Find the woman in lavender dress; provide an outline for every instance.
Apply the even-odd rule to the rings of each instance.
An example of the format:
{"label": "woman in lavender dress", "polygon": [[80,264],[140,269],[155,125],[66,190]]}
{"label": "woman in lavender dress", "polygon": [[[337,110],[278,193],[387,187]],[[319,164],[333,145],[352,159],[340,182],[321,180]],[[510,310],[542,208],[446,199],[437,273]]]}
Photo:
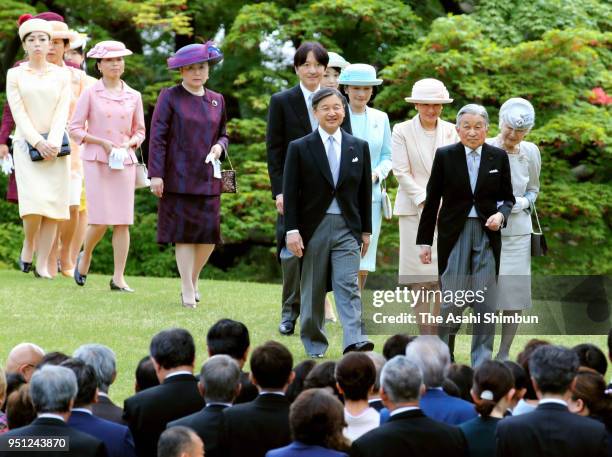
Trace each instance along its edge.
{"label": "woman in lavender dress", "polygon": [[149,176],[151,180],[151,190],[160,200],[158,212],[157,241],[164,244],[172,243],[176,245],[176,259],[181,281],[181,300],[184,307],[195,308],[199,299],[198,278],[215,246],[220,240],[220,205],[221,183],[218,161],[224,156],[228,146],[226,127],[225,101],[222,95],[205,88],[209,73],[209,66],[222,60],[223,54],[209,42],[202,44],[191,44],[179,49],[174,56],[168,59],[168,68],[180,70],[183,83],[161,90],[152,119],[149,152]]}

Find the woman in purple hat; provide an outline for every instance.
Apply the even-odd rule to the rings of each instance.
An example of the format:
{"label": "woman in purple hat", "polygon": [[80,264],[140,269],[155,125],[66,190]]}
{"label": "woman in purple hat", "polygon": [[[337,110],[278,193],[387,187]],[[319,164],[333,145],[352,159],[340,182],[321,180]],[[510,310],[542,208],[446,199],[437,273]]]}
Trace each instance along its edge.
{"label": "woman in purple hat", "polygon": [[70,134],[74,141],[84,145],[81,154],[84,174],[89,224],[87,230],[83,250],[78,256],[74,273],[75,282],[82,287],[85,283],[94,248],[103,237],[108,226],[113,226],[114,274],[110,281],[110,289],[114,291],[133,292],[126,282],[124,274],[130,243],[129,227],[134,222],[134,199],[137,158],[134,151],[145,140],[145,126],[141,94],[120,80],[125,68],[124,57],[132,54],[123,43],[116,41],[102,41],[87,53],[87,57],[97,59],[97,68],[103,77],[82,94],[78,101],[70,126]]}
{"label": "woman in purple hat", "polygon": [[222,60],[223,55],[211,42],[184,46],[168,59],[168,68],[179,70],[182,80],[181,84],[161,90],[152,118],[149,151],[149,176],[151,180],[151,190],[159,199],[157,241],[164,244],[172,243],[176,245],[176,259],[181,281],[181,300],[184,307],[195,308],[199,299],[198,278],[215,246],[220,240],[220,204],[221,184],[219,160],[224,157],[228,144],[226,125],[225,101],[222,95],[205,88],[209,75],[209,66]]}

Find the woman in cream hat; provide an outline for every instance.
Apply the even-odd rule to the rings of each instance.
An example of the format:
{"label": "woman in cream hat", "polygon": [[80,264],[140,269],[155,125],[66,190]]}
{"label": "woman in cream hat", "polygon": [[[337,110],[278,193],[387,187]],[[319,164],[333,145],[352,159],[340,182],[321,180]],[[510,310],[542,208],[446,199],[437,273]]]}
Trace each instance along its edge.
{"label": "woman in cream hat", "polygon": [[339,81],[348,97],[351,126],[353,135],[368,142],[370,152],[372,176],[372,231],[369,249],[366,254],[361,260],[359,271],[359,287],[363,289],[369,272],[375,271],[378,239],[380,234],[382,218],[382,189],[381,185],[391,170],[391,130],[387,114],[379,110],[367,106],[375,94],[375,87],[381,85],[383,81],[376,76],[376,71],[373,66],[365,64],[353,64],[347,66],[341,73]]}
{"label": "woman in cream hat", "polygon": [[86,89],[79,99],[70,126],[70,135],[77,144],[84,144],[81,154],[83,165],[89,223],[82,253],[78,255],[74,275],[75,283],[84,286],[92,258],[93,250],[104,235],[108,226],[113,226],[114,273],[110,281],[111,291],[133,292],[126,282],[124,274],[130,243],[129,227],[134,222],[134,200],[137,158],[135,151],[145,139],[144,115],[141,94],[120,79],[125,69],[124,57],[133,54],[123,43],[116,41],[101,41],[86,55],[97,60],[96,66],[103,77],[93,85]]}
{"label": "woman in cream hat", "polygon": [[[70,94],[70,74],[62,68],[47,62],[53,29],[49,22],[41,19],[31,18],[26,15],[20,18],[19,35],[28,57],[26,61],[8,71],[6,95],[16,126],[13,149],[17,187],[19,196],[19,210],[23,223],[25,235],[20,258],[20,269],[25,272],[31,270],[35,241],[37,237],[37,259],[34,274],[38,277],[51,278],[48,268],[49,259],[58,228],[58,221],[69,219],[70,156],[58,156],[63,144],[69,142],[65,130],[69,114]],[[44,160],[32,161],[29,150],[32,146]]]}
{"label": "woman in cream hat", "polygon": [[[488,143],[505,150],[509,158],[513,191],[516,201],[506,225],[501,231],[502,237],[502,245],[498,286],[499,309],[503,310],[504,315],[517,316],[521,314],[522,310],[532,308],[530,279],[531,265],[531,240],[532,226],[531,213],[539,192],[539,178],[541,167],[541,156],[538,148],[534,143],[523,141],[535,123],[535,112],[530,102],[522,98],[511,98],[501,106],[499,116],[500,133],[494,138],[486,140]],[[511,345],[518,328],[518,323],[503,323],[501,341],[497,359],[504,360],[508,359]]]}
{"label": "woman in cream hat", "polygon": [[334,52],[328,52],[329,57],[329,61],[321,81],[321,87],[326,87],[334,89],[338,89],[339,86],[338,79],[342,70],[350,64],[342,56]]}
{"label": "woman in cream hat", "polygon": [[[399,186],[394,206],[394,213],[399,219],[400,239],[399,278],[401,284],[411,284],[416,288],[436,288],[438,279],[436,241],[432,247],[432,263],[423,265],[419,260],[419,248],[415,243],[416,236],[423,204],[425,200],[427,183],[429,179],[436,149],[460,141],[454,125],[441,119],[440,115],[444,105],[453,101],[443,83],[435,79],[428,78],[417,81],[413,86],[411,97],[404,98],[407,102],[414,103],[417,113],[412,119],[395,125],[392,136],[392,154],[393,172],[398,181]],[[415,312],[428,312],[430,305],[422,300],[416,307]],[[421,333],[429,332],[428,327],[422,326]]]}

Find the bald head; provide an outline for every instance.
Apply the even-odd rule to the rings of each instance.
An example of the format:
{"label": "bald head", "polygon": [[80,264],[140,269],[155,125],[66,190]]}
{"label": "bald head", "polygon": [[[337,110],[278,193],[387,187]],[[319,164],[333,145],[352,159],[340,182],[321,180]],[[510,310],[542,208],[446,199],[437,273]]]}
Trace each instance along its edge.
{"label": "bald head", "polygon": [[6,367],[7,374],[12,373],[19,373],[29,382],[35,368],[45,355],[44,350],[37,345],[32,343],[20,343],[11,350],[7,358]]}

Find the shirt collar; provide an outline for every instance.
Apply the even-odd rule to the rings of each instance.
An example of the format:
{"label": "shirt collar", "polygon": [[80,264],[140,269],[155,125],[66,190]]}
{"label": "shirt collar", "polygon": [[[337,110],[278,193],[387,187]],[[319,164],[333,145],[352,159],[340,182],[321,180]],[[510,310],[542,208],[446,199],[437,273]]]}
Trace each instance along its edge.
{"label": "shirt collar", "polygon": [[86,408],[74,408],[73,407],[72,412],[80,412],[85,413],[91,415],[93,415],[93,412],[90,410]]}
{"label": "shirt collar", "polygon": [[215,406],[222,406],[231,407],[232,405],[232,403],[216,402],[209,402],[211,403],[206,403],[206,407]]}
{"label": "shirt collar", "polygon": [[271,391],[261,390],[259,393],[259,395],[272,395],[285,396],[285,393],[283,392],[275,391]]}
{"label": "shirt collar", "polygon": [[416,406],[409,406],[407,407],[402,407],[395,409],[394,410],[390,412],[390,417],[399,414],[409,411],[420,410],[420,408]]}
{"label": "shirt collar", "polygon": [[[300,82],[300,89],[301,89],[305,99],[308,100],[309,96],[313,94],[319,90],[320,88],[320,86],[319,85],[315,91],[311,91],[304,86],[302,82]],[[311,108],[309,107],[308,107],[309,109]]]}
{"label": "shirt collar", "polygon": [[[473,149],[469,147],[464,145],[466,156],[470,154],[472,150]],[[477,148],[476,148],[475,152],[476,152],[478,156],[480,156],[482,151],[482,145]]]}
{"label": "shirt collar", "polygon": [[42,413],[37,416],[39,418],[47,418],[58,419],[62,421],[63,422],[65,422],[65,420],[61,415],[50,413]]}
{"label": "shirt collar", "polygon": [[172,377],[180,375],[192,375],[194,374],[186,370],[181,370],[169,374],[163,379],[166,380]]}
{"label": "shirt collar", "polygon": [[99,390],[98,392],[98,396],[101,397],[110,398],[108,394]]}
{"label": "shirt collar", "polygon": [[566,407],[568,407],[568,405],[566,401],[560,399],[556,399],[551,398],[547,399],[543,399],[539,401],[538,405],[547,404],[545,403],[550,403],[562,405]]}
{"label": "shirt collar", "polygon": [[320,135],[324,145],[327,145],[328,139],[330,136],[334,138],[335,142],[339,145],[341,145],[342,139],[342,135],[341,130],[339,127],[333,135],[331,135],[324,130],[324,129],[319,126],[318,131]]}

